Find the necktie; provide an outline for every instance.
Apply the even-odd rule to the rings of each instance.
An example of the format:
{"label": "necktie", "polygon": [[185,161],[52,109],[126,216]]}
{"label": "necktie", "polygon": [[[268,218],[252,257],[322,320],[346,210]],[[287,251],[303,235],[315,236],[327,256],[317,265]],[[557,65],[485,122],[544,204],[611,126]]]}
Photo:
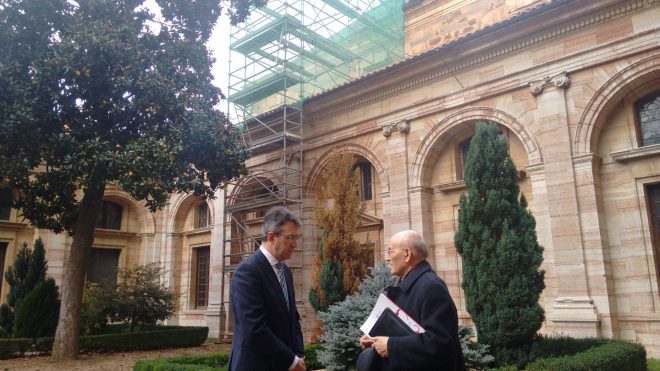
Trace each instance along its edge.
{"label": "necktie", "polygon": [[289,307],[289,300],[287,292],[287,287],[285,278],[284,273],[284,264],[280,262],[275,265],[275,266],[277,270],[278,274],[279,283],[282,288],[287,307]]}

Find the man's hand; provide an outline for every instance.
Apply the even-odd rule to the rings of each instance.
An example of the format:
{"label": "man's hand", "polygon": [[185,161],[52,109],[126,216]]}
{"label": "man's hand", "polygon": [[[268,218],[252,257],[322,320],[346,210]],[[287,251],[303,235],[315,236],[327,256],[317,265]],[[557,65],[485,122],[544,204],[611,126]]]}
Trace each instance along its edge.
{"label": "man's hand", "polygon": [[387,358],[389,355],[387,345],[389,337],[382,337],[378,336],[380,337],[372,337],[373,341],[374,341],[372,345],[377,353],[383,358]]}
{"label": "man's hand", "polygon": [[371,347],[374,342],[373,338],[367,335],[363,335],[359,340],[361,349],[363,350],[368,347]]}
{"label": "man's hand", "polygon": [[293,371],[306,371],[306,367],[304,361],[304,357],[300,357],[297,364],[295,366],[292,370]]}

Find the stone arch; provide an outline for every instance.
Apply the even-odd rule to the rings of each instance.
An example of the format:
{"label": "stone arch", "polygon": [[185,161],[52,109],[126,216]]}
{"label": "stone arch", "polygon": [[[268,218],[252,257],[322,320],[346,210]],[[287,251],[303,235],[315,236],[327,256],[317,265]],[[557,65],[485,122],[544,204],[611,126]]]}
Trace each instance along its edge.
{"label": "stone arch", "polygon": [[632,64],[615,74],[597,90],[587,104],[577,125],[573,148],[573,156],[577,156],[592,153],[599,139],[601,131],[608,116],[622,98],[645,85],[657,83],[660,78],[660,54],[653,54]]}
{"label": "stone arch", "polygon": [[149,209],[135,200],[126,193],[119,190],[111,189],[104,192],[104,200],[115,201],[120,204],[128,206],[137,213],[142,223],[140,233],[155,233],[155,225],[154,214],[149,211]]}
{"label": "stone arch", "polygon": [[389,179],[381,162],[371,150],[361,145],[353,144],[342,144],[334,147],[322,155],[315,164],[304,183],[304,191],[305,197],[312,197],[313,189],[323,169],[331,157],[336,154],[342,152],[346,152],[363,157],[369,161],[376,170],[381,184],[381,193],[389,191]]}
{"label": "stone arch", "polygon": [[[171,233],[180,232],[184,227],[177,224],[180,220],[179,215],[182,211],[188,210],[193,203],[197,200],[197,197],[191,194],[182,193],[178,193],[171,196],[170,203],[170,212],[168,216],[167,227],[166,232]],[[209,204],[210,209],[213,204]]]}
{"label": "stone arch", "polygon": [[470,107],[458,111],[437,123],[424,138],[415,153],[413,162],[410,171],[411,187],[421,186],[427,183],[430,176],[431,163],[436,145],[442,137],[453,129],[469,121],[486,120],[496,122],[506,127],[518,137],[526,151],[528,156],[529,164],[533,164],[542,163],[543,159],[539,145],[529,131],[511,115],[499,109],[488,107]]}

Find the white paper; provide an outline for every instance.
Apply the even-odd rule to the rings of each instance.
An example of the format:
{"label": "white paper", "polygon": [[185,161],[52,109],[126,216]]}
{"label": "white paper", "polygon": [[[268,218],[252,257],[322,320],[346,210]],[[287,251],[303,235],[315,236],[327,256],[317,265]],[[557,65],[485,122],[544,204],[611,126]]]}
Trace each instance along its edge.
{"label": "white paper", "polygon": [[360,328],[365,334],[369,334],[369,333],[380,316],[386,308],[390,308],[394,313],[416,333],[424,333],[425,329],[414,320],[396,304],[386,296],[384,294],[380,294],[376,303],[369,316]]}

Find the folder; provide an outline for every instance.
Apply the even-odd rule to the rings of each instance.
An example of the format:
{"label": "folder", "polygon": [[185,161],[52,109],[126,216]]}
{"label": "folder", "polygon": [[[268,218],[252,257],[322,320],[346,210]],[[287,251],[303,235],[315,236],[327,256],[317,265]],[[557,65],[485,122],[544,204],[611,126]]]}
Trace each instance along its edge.
{"label": "folder", "polygon": [[415,331],[412,329],[389,308],[385,308],[369,333],[369,336],[386,336],[390,337],[397,336],[401,336],[416,335]]}

